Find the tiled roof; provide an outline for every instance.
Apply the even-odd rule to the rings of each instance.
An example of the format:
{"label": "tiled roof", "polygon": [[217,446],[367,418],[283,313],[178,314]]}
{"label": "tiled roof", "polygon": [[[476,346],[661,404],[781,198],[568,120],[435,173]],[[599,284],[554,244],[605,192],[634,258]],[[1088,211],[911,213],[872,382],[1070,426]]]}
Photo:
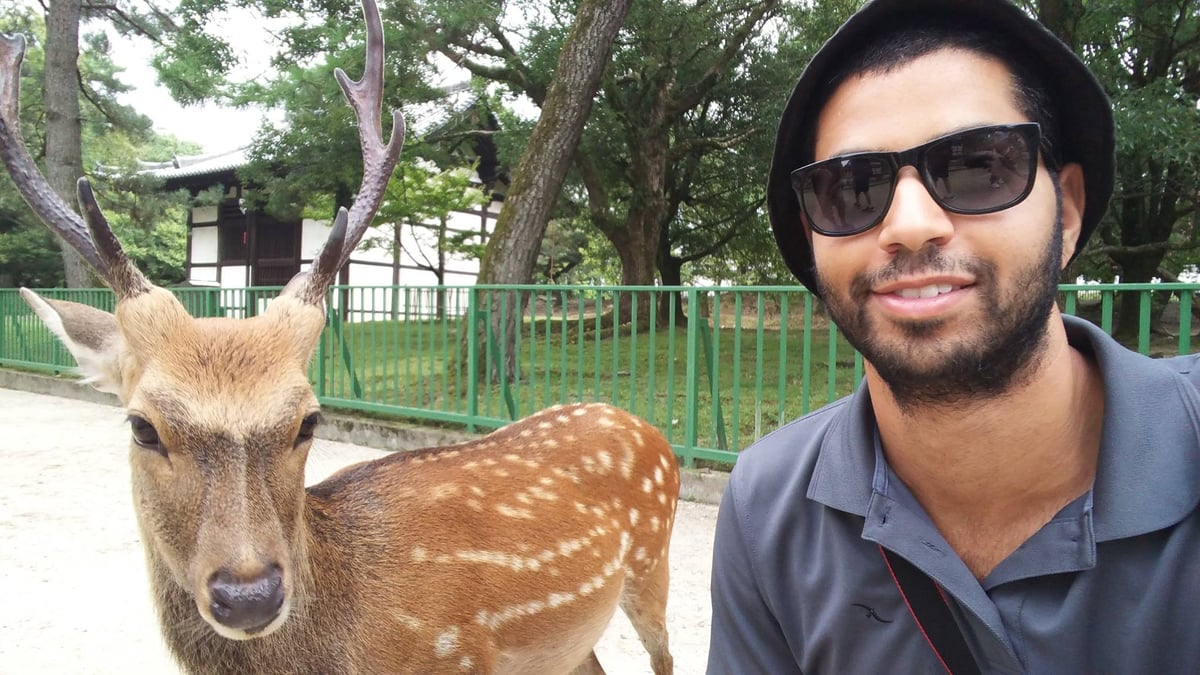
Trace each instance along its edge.
{"label": "tiled roof", "polygon": [[223,153],[204,155],[174,157],[172,161],[158,163],[140,162],[138,173],[151,175],[166,180],[217,174],[238,169],[248,164],[247,148],[243,147]]}

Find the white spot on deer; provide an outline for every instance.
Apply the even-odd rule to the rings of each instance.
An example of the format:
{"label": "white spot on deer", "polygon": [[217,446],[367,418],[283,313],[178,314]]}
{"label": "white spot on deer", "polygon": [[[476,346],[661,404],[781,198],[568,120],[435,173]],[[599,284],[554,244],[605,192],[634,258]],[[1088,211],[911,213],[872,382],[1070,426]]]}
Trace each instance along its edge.
{"label": "white spot on deer", "polygon": [[533,429],[525,428],[519,433],[519,437],[524,438],[528,438],[533,436]]}
{"label": "white spot on deer", "polygon": [[579,538],[558,543],[558,553],[560,556],[567,557],[584,548],[588,540],[583,538]]}
{"label": "white spot on deer", "polygon": [[510,476],[510,472],[505,469],[495,469],[493,473],[496,477],[506,478]]}
{"label": "white spot on deer", "polygon": [[577,594],[584,596],[588,596],[600,589],[605,585],[605,579],[600,576],[595,576],[590,580],[582,583]]}
{"label": "white spot on deer", "polygon": [[533,499],[528,493],[524,492],[518,492],[515,497],[520,503],[527,505],[533,505]]}
{"label": "white spot on deer", "polygon": [[665,492],[660,492],[658,495],[658,500],[660,504],[664,504],[664,506],[667,502],[667,496]]}
{"label": "white spot on deer", "polygon": [[666,455],[661,455],[659,459],[659,464],[665,469],[670,469],[670,463]]}
{"label": "white spot on deer", "polygon": [[431,494],[433,499],[439,501],[456,497],[460,491],[460,486],[452,483],[443,483],[432,487]]}
{"label": "white spot on deer", "polygon": [[649,494],[652,490],[653,486],[652,482],[650,478],[643,478],[642,488],[643,492]]}
{"label": "white spot on deer", "polygon": [[480,462],[472,460],[467,462],[462,465],[464,469],[471,470],[478,468]]}
{"label": "white spot on deer", "polygon": [[630,509],[629,516],[629,521],[631,526],[636,526],[639,520],[640,515],[638,509]]}
{"label": "white spot on deer", "polygon": [[548,438],[542,441],[542,447],[549,449],[554,449],[559,447],[558,441],[552,438]]}
{"label": "white spot on deer", "polygon": [[476,511],[483,511],[484,509],[483,503],[478,500],[473,498],[468,498],[465,502],[468,507]]}
{"label": "white spot on deer", "polygon": [[491,458],[487,458],[482,461],[483,465],[487,467],[495,467],[498,463],[497,459]]}
{"label": "white spot on deer", "polygon": [[420,631],[423,625],[421,620],[416,617],[403,613],[399,613],[395,616],[398,622],[410,630],[415,631]]}
{"label": "white spot on deer", "polygon": [[543,421],[538,424],[538,428],[542,430],[548,430],[553,428],[553,424],[547,421]]}
{"label": "white spot on deer", "polygon": [[452,626],[436,637],[434,644],[434,653],[439,658],[444,658],[448,657],[458,650],[459,643],[460,629],[456,626]]}
{"label": "white spot on deer", "polygon": [[575,469],[563,469],[555,467],[550,470],[557,477],[569,480],[575,484],[581,484],[581,479],[578,473]]}
{"label": "white spot on deer", "polygon": [[460,561],[498,566],[507,568],[517,572],[526,571],[539,571],[543,564],[535,558],[520,556],[501,552],[477,550],[461,550],[454,553],[454,558]]}
{"label": "white spot on deer", "polygon": [[660,529],[660,518],[657,516],[652,516],[650,520],[651,530],[653,532],[658,532]]}
{"label": "white spot on deer", "polygon": [[527,491],[533,497],[545,501],[558,501],[558,495],[552,492],[537,486],[530,486]]}
{"label": "white spot on deer", "polygon": [[501,504],[496,507],[497,512],[507,517],[513,518],[530,520],[534,519],[533,513],[527,509],[521,508],[516,508],[503,504]]}
{"label": "white spot on deer", "polygon": [[422,546],[417,546],[412,549],[410,554],[412,561],[418,563],[428,561],[428,552]]}
{"label": "white spot on deer", "polygon": [[607,428],[612,428],[618,425],[612,417],[605,415],[604,416],[598,417],[596,421],[599,426]]}
{"label": "white spot on deer", "polygon": [[503,460],[516,463],[521,461],[523,459],[519,455],[512,453],[503,455]]}
{"label": "white spot on deer", "polygon": [[606,514],[605,508],[593,506],[590,510],[592,514],[598,518],[604,518]]}
{"label": "white spot on deer", "polygon": [[635,454],[632,445],[626,440],[622,438],[620,441],[620,447],[622,452],[622,456],[620,464],[620,470],[622,477],[627,479],[631,478],[633,468],[635,461]]}
{"label": "white spot on deer", "polygon": [[476,485],[472,485],[469,489],[471,493],[477,496],[481,497],[486,495],[486,492],[480,487]]}
{"label": "white spot on deer", "polygon": [[452,459],[456,458],[461,454],[461,450],[457,449],[453,449],[455,450],[450,450],[439,453],[438,457],[444,459]]}
{"label": "white spot on deer", "polygon": [[468,656],[463,656],[459,663],[459,667],[461,671],[466,672],[473,672],[474,664],[472,658]]}
{"label": "white spot on deer", "polygon": [[638,447],[645,447],[645,441],[642,433],[636,430],[629,432],[634,443]]}
{"label": "white spot on deer", "polygon": [[634,552],[634,559],[637,561],[643,561],[646,559],[647,555],[646,551],[644,547],[638,547]]}
{"label": "white spot on deer", "polygon": [[584,470],[589,473],[596,473],[596,462],[589,456],[584,456],[581,460]]}
{"label": "white spot on deer", "polygon": [[612,455],[610,452],[601,450],[597,454],[597,460],[606,473],[612,469],[614,464]]}
{"label": "white spot on deer", "polygon": [[579,513],[584,514],[588,513],[588,507],[584,504],[577,501],[573,503],[575,508]]}
{"label": "white spot on deer", "polygon": [[579,417],[586,415],[587,411],[586,406],[581,406],[572,411],[572,415]]}
{"label": "white spot on deer", "polygon": [[547,600],[547,605],[551,608],[556,608],[563,605],[568,604],[576,599],[576,595],[572,593],[551,593]]}
{"label": "white spot on deer", "polygon": [[539,478],[539,483],[543,486],[549,487],[553,485],[554,481],[552,478],[543,476],[544,477]]}
{"label": "white spot on deer", "polygon": [[657,486],[662,486],[664,482],[664,473],[662,467],[655,467],[654,472],[654,481]]}
{"label": "white spot on deer", "polygon": [[555,420],[558,424],[566,424],[570,422],[569,418],[565,415],[558,415]]}

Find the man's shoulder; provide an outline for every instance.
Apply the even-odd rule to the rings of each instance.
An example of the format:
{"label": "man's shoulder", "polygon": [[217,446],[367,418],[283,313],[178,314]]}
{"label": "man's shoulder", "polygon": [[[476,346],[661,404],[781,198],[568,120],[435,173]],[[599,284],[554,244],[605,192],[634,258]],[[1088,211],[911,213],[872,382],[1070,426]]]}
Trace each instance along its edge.
{"label": "man's shoulder", "polygon": [[790,422],[760,438],[740,453],[730,480],[743,495],[755,494],[768,495],[782,491],[800,491],[799,496],[804,496],[822,448],[832,436],[841,433],[850,409],[851,397],[846,397]]}
{"label": "man's shoulder", "polygon": [[1160,360],[1162,364],[1190,381],[1192,385],[1200,389],[1200,353],[1164,358]]}

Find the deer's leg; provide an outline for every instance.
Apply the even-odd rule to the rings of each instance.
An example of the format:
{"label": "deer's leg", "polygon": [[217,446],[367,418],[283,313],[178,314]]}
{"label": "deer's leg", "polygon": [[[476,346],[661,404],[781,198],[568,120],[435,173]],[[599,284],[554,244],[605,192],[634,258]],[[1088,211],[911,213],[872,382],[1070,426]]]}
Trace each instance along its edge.
{"label": "deer's leg", "polygon": [[669,650],[666,615],[669,581],[669,566],[664,558],[650,571],[639,577],[627,579],[620,603],[621,608],[629,618],[646,650],[650,655],[653,672],[657,675],[673,675],[673,659]]}
{"label": "deer's leg", "polygon": [[587,659],[580,665],[574,669],[570,675],[606,675],[604,670],[597,658],[593,650]]}

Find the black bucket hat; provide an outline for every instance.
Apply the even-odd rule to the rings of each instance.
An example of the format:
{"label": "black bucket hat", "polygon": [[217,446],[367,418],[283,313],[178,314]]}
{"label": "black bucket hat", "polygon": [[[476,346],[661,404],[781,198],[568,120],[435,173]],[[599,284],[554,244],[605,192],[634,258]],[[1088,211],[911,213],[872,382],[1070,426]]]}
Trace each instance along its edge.
{"label": "black bucket hat", "polygon": [[799,204],[790,182],[790,172],[813,159],[804,156],[814,124],[813,99],[824,95],[823,88],[840,62],[858,51],[867,37],[909,18],[924,15],[935,17],[951,16],[969,21],[1010,41],[1043,76],[1058,119],[1060,160],[1064,163],[1078,162],[1083,168],[1086,195],[1080,238],[1072,259],[1077,256],[1103,216],[1113,189],[1115,137],[1111,105],[1100,83],[1082,62],[1062,41],[1008,0],[873,0],[858,11],[823,45],[802,72],[781,116],[767,187],[767,205],[772,229],[784,260],[792,272],[809,290],[818,293],[810,245],[800,218]]}

